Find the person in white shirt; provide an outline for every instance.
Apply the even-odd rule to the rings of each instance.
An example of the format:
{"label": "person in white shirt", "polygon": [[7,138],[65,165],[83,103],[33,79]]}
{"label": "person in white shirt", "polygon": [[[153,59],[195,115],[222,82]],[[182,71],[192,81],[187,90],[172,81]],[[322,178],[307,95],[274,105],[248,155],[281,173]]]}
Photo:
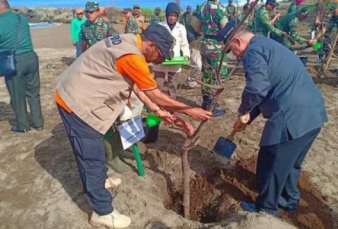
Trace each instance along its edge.
{"label": "person in white shirt", "polygon": [[[168,29],[172,36],[175,38],[176,42],[173,48],[174,57],[178,57],[181,56],[181,51],[183,54],[183,56],[189,59],[190,55],[189,44],[187,38],[187,32],[185,26],[179,23],[178,20],[180,11],[179,6],[175,3],[172,2],[167,4],[166,11],[166,21],[158,23]],[[177,83],[178,85],[181,69],[181,65],[171,65],[165,66],[161,64],[153,66],[154,76],[158,86],[161,91],[169,95],[171,98],[176,99]],[[167,73],[168,77],[168,87],[166,90],[164,87],[165,77]]]}

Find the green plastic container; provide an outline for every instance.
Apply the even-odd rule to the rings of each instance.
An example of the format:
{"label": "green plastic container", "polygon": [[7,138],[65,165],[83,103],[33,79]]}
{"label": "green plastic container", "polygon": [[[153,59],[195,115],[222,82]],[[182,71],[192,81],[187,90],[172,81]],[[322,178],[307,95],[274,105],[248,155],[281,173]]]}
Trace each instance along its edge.
{"label": "green plastic container", "polygon": [[318,50],[322,48],[322,43],[318,42],[317,42],[313,44],[312,47],[314,50]]}
{"label": "green plastic container", "polygon": [[162,118],[155,116],[157,115],[149,114],[146,117],[146,125],[149,127],[158,126],[162,120],[160,119]]}
{"label": "green plastic container", "polygon": [[171,60],[166,60],[166,61],[161,64],[163,65],[181,65],[188,64],[188,59],[184,57],[175,57]]}

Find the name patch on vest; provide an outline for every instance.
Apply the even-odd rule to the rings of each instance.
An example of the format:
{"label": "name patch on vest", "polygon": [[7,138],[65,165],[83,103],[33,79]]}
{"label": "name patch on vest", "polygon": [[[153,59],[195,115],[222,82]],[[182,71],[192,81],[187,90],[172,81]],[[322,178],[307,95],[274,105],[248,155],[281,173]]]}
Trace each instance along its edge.
{"label": "name patch on vest", "polygon": [[121,43],[122,43],[121,37],[118,35],[114,35],[114,36],[104,39],[105,44],[107,48],[113,47],[111,46],[113,45],[117,45]]}

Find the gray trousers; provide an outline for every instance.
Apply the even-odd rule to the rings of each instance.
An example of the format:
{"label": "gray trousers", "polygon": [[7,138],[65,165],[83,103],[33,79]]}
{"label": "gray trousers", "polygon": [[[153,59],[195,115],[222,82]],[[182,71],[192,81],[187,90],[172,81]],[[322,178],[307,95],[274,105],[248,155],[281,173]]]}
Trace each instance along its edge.
{"label": "gray trousers", "polygon": [[158,88],[164,93],[165,93],[171,97],[172,99],[176,99],[177,89],[177,85],[178,87],[180,73],[172,72],[168,72],[168,86],[166,89],[165,86],[164,87],[166,74],[167,73],[163,72],[154,71],[154,77],[157,83]]}
{"label": "gray trousers", "polygon": [[38,127],[42,127],[44,123],[43,117],[41,109],[40,96],[40,83],[39,66],[39,62],[37,54],[33,51],[27,53],[16,55],[17,65],[17,74],[13,75],[5,76],[5,81],[8,91],[10,95],[10,103],[15,113],[17,129],[22,131],[24,130],[28,131],[30,128],[27,111],[27,101],[30,108],[30,114],[32,123],[32,127],[36,128]]}

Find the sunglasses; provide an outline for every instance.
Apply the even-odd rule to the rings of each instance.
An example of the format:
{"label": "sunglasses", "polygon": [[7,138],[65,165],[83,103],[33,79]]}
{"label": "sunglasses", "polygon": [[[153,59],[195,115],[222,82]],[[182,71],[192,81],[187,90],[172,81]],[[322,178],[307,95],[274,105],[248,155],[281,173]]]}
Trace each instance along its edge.
{"label": "sunglasses", "polygon": [[96,11],[85,11],[86,14],[92,14]]}
{"label": "sunglasses", "polygon": [[78,15],[83,15],[83,13],[75,13]]}

